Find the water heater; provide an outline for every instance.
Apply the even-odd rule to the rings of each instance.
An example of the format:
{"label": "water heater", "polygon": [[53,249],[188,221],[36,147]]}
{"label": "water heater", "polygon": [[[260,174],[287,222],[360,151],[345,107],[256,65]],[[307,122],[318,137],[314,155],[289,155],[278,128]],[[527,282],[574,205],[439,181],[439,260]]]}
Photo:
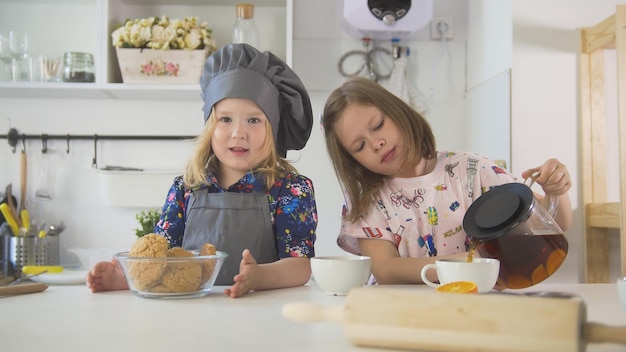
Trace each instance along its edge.
{"label": "water heater", "polygon": [[397,39],[406,39],[425,26],[432,20],[433,14],[433,0],[344,0],[344,28],[348,34],[358,39],[369,38],[374,40]]}

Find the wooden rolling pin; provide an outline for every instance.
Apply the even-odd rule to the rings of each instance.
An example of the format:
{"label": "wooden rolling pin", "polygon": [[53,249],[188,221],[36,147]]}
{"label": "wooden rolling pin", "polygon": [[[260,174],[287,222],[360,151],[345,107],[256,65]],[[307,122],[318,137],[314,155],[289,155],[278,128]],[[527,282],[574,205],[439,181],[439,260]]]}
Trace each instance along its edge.
{"label": "wooden rolling pin", "polygon": [[25,294],[29,293],[33,293],[45,291],[49,287],[45,284],[41,283],[33,283],[21,284],[22,283],[11,286],[6,286],[0,287],[0,296],[7,296]]}
{"label": "wooden rolling pin", "polygon": [[626,327],[613,327],[601,324],[586,322],[586,306],[581,298],[555,298],[489,294],[459,294],[416,291],[375,287],[364,287],[351,290],[346,298],[345,305],[332,307],[302,302],[291,303],[284,306],[282,312],[284,317],[294,321],[307,322],[335,322],[343,324],[344,335],[356,346],[414,350],[445,351],[495,351],[499,352],[522,351],[585,351],[586,343],[607,342],[626,344]]}

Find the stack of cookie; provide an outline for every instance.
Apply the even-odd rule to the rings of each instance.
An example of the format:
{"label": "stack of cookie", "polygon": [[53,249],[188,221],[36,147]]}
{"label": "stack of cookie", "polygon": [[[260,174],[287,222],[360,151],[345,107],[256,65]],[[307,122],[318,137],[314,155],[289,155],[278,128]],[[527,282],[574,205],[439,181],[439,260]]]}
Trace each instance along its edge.
{"label": "stack of cookie", "polygon": [[[127,274],[137,290],[158,293],[180,293],[196,291],[212,277],[216,266],[216,259],[196,260],[184,260],[188,257],[196,257],[196,254],[181,247],[170,248],[167,239],[157,234],[149,234],[139,238],[132,247],[129,254],[130,258],[169,258],[164,260],[139,260],[129,262]],[[199,256],[208,256],[217,254],[213,244],[207,243],[202,246]]]}

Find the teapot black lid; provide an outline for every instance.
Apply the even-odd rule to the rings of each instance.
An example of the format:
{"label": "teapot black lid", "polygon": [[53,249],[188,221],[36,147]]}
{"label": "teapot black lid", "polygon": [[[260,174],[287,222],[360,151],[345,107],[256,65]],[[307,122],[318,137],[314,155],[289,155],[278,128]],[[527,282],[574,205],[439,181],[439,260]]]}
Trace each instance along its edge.
{"label": "teapot black lid", "polygon": [[519,183],[509,183],[495,187],[482,195],[470,205],[464,217],[463,226],[466,232],[469,236],[478,240],[489,240],[505,233],[519,224],[525,221],[529,216],[532,209],[534,198],[533,192],[527,185]]}

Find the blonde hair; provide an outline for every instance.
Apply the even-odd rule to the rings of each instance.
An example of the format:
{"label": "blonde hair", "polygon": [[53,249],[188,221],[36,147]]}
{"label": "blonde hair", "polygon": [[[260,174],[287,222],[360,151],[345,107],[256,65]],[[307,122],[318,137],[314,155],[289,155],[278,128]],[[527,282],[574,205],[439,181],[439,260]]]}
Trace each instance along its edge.
{"label": "blonde hair", "polygon": [[[194,189],[206,185],[210,185],[208,178],[209,173],[216,175],[220,175],[220,162],[217,158],[211,146],[212,137],[216,127],[216,117],[213,109],[212,109],[203,131],[200,135],[195,138],[195,152],[187,164],[183,176],[183,180],[186,187]],[[265,142],[263,146],[263,152],[266,156],[261,162],[249,170],[258,177],[262,175],[265,179],[265,184],[268,191],[277,179],[283,178],[287,172],[297,173],[297,169],[286,160],[280,157],[275,145],[271,126],[268,119],[265,120],[266,129]]]}
{"label": "blonde hair", "polygon": [[423,116],[402,100],[374,81],[361,77],[353,77],[332,92],[327,100],[323,110],[322,119],[327,148],[340,185],[347,192],[351,206],[345,217],[348,221],[354,222],[366,213],[380,186],[386,176],[372,172],[360,164],[342,145],[336,133],[335,126],[342,116],[347,107],[353,104],[376,107],[385,115],[395,123],[401,136],[405,143],[406,153],[403,158],[403,165],[423,157],[429,159],[434,158],[436,151],[435,139],[430,126]]}

